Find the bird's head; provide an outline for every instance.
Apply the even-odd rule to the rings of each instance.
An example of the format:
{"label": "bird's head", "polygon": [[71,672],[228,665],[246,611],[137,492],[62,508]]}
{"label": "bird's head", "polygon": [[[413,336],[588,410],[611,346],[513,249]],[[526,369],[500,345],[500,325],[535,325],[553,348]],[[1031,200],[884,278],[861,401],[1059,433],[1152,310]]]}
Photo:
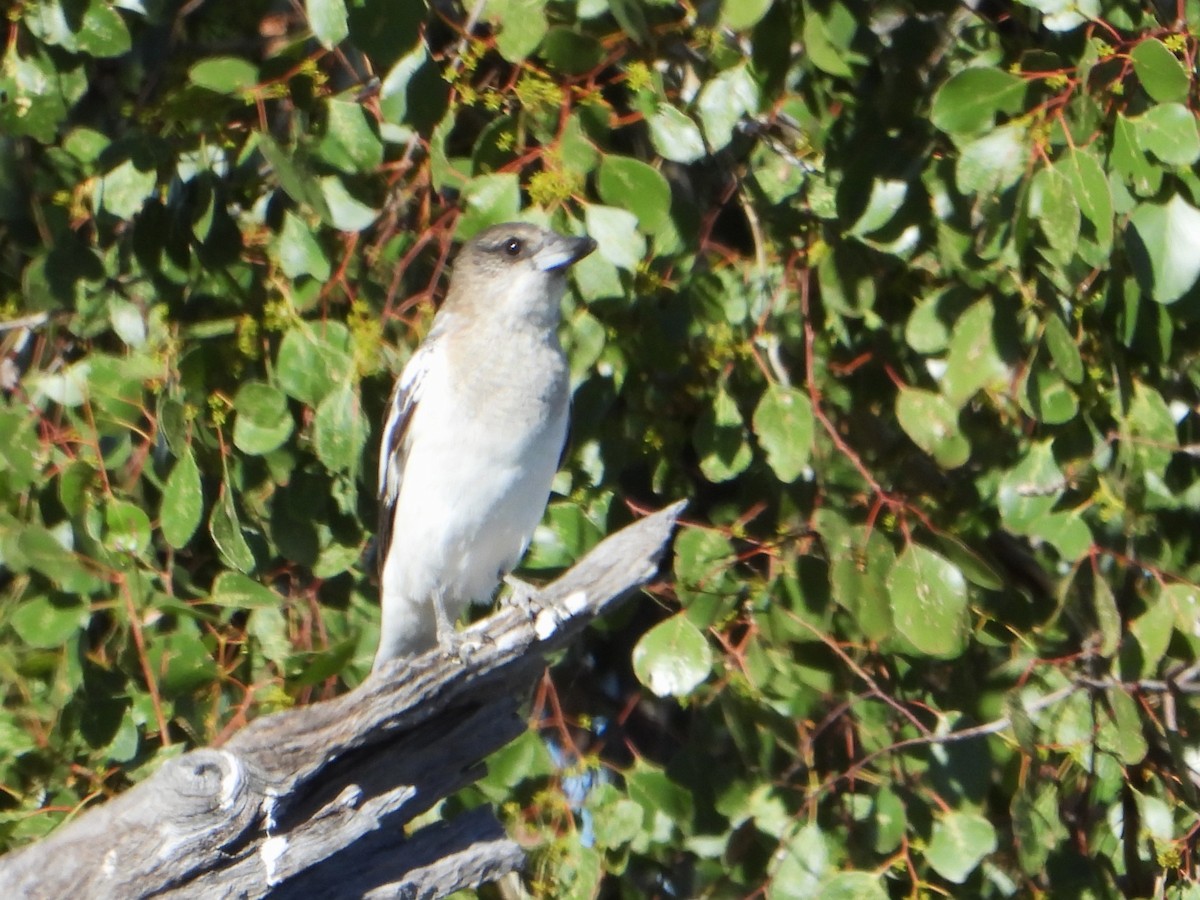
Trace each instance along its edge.
{"label": "bird's head", "polygon": [[556,323],[565,284],[565,272],[571,265],[589,254],[597,246],[590,237],[571,237],[529,223],[507,223],[490,227],[471,238],[463,247],[455,261],[446,304],[447,308],[488,310],[505,316]]}

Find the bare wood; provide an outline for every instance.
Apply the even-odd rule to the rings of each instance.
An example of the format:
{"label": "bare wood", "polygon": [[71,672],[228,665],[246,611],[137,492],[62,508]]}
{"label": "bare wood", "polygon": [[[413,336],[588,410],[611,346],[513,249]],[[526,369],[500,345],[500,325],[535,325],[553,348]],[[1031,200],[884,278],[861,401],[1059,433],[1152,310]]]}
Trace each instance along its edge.
{"label": "bare wood", "polygon": [[497,878],[520,867],[524,856],[487,807],[405,834],[408,822],[482,774],[481,759],[525,731],[519,707],[544,667],[544,654],[565,646],[599,613],[653,577],[684,503],[678,503],[633,524],[604,541],[562,577],[535,595],[531,608],[506,607],[463,632],[460,654],[450,657],[439,651],[389,664],[344,697],[253,721],[221,748],[202,748],[165,763],[153,777],[66,825],[38,843],[0,858],[0,880],[5,896],[37,898],[232,897],[310,897],[435,898]]}

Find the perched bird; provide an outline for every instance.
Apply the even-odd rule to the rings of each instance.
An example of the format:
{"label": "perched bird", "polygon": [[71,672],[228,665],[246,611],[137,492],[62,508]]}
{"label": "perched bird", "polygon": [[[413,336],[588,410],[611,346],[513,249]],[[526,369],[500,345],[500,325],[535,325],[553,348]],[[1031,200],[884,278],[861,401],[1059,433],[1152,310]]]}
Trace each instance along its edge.
{"label": "perched bird", "polygon": [[586,237],[569,237],[531,224],[513,223],[490,227],[466,242],[455,262],[446,299],[435,318],[430,332],[401,373],[392,394],[382,441],[379,468],[380,512],[378,534],[382,610],[381,637],[373,668],[395,657],[415,654],[452,641],[453,623],[471,602],[487,602],[499,583],[521,559],[545,508],[566,436],[569,407],[569,370],[557,333],[567,268],[593,250],[596,242]]}

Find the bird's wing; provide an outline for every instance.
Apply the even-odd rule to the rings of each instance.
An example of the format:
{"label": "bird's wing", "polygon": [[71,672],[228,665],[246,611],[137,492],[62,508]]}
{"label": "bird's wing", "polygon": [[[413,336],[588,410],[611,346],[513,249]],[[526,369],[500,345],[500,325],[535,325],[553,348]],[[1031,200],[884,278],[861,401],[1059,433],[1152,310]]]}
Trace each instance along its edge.
{"label": "bird's wing", "polygon": [[379,501],[379,515],[377,533],[377,561],[381,577],[390,548],[395,508],[398,500],[408,452],[408,429],[419,400],[423,381],[431,362],[431,342],[426,342],[412,357],[397,380],[391,395],[388,414],[382,437],[378,479]]}

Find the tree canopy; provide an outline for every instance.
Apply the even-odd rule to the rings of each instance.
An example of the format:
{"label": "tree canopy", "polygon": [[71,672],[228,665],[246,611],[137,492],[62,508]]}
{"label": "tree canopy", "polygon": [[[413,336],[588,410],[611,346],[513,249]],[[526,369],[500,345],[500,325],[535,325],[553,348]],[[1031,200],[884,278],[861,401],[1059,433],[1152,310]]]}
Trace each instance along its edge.
{"label": "tree canopy", "polygon": [[532,701],[534,730],[491,760],[489,776],[454,803],[494,802],[532,855],[526,885],[539,896],[842,898],[1029,895],[1198,897],[1200,622],[1200,130],[1196,121],[1199,0],[930,0],[577,0],[219,2],[27,0],[10,6],[0,88],[0,846],[17,847],[139,780],[182,748],[222,741],[253,716],[343,691],[367,675],[379,622],[371,541],[379,428],[391,381],[428,328],[456,242],[493,223],[524,217],[596,239],[599,250],[576,267],[563,321],[574,386],[572,440],[524,574],[548,579],[640,512],[689,498],[671,574],[564,655]]}

